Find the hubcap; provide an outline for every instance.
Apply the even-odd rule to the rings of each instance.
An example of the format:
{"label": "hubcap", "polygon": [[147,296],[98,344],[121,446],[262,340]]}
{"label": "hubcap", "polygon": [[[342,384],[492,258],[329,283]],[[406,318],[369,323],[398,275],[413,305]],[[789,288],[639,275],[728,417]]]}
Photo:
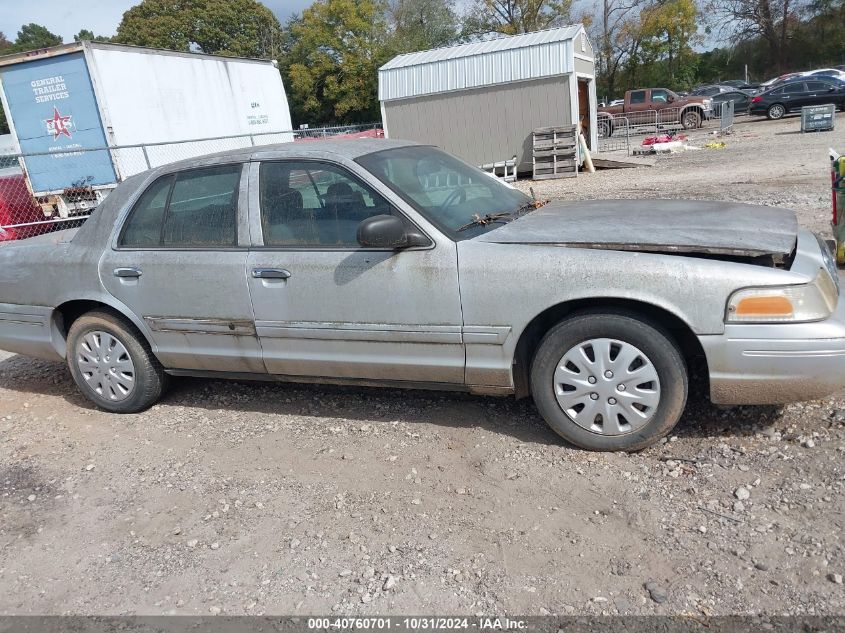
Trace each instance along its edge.
{"label": "hubcap", "polygon": [[780,106],[773,106],[770,113],[773,118],[778,118],[782,117],[783,113],[783,108]]}
{"label": "hubcap", "polygon": [[579,343],[566,352],[559,362],[554,375],[555,394],[559,405],[569,418],[581,427],[592,432],[604,435],[619,435],[629,433],[643,427],[653,418],[660,400],[660,384],[656,369],[650,360],[640,349],[626,342],[607,338],[598,338]]}
{"label": "hubcap", "polygon": [[132,394],[135,384],[135,373],[134,364],[126,348],[117,338],[106,332],[96,331],[87,334],[77,343],[76,364],[88,387],[100,397],[115,402],[124,400]]}

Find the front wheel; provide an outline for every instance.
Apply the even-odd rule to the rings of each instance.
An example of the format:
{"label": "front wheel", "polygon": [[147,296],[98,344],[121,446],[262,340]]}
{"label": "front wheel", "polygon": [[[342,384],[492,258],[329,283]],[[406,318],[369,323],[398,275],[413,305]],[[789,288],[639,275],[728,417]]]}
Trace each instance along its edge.
{"label": "front wheel", "polygon": [[675,341],[660,327],[630,313],[580,313],[566,319],[551,329],[542,340],[532,363],[530,378],[534,401],[544,419],[563,438],[582,448],[599,451],[636,451],[651,445],[670,432],[679,419],[685,407],[688,389],[688,377],[685,363]]}
{"label": "front wheel", "polygon": [[613,132],[611,124],[608,120],[602,120],[598,122],[597,129],[597,135],[599,139],[606,139],[611,137]]}
{"label": "front wheel", "polygon": [[698,111],[692,110],[688,110],[683,114],[682,121],[682,125],[684,129],[696,129],[701,126],[702,118]]}
{"label": "front wheel", "polygon": [[786,115],[786,110],[784,106],[780,104],[774,104],[768,108],[767,113],[767,118],[771,120],[777,120],[782,118]]}
{"label": "front wheel", "polygon": [[152,353],[147,342],[137,329],[128,322],[109,312],[103,311],[92,311],[78,318],[69,329],[67,344],[67,360],[71,374],[82,393],[97,406],[107,411],[118,413],[135,413],[147,409],[159,399],[166,385],[167,376],[161,365]]}

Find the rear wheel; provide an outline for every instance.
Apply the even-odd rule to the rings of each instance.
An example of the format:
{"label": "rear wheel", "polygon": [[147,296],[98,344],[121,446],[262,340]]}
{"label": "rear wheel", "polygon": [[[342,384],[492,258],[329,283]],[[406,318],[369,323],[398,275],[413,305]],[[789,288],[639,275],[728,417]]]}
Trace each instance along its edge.
{"label": "rear wheel", "polygon": [[682,120],[681,122],[684,129],[696,129],[700,126],[702,122],[702,118],[699,112],[695,110],[688,110],[683,113]]}
{"label": "rear wheel", "polygon": [[672,430],[684,410],[688,389],[687,371],[682,355],[672,338],[659,326],[628,313],[581,313],[564,320],[548,332],[539,346],[531,367],[531,391],[540,413],[551,427],[566,440],[585,449],[601,451],[635,451],[649,446]]}
{"label": "rear wheel", "polygon": [[152,353],[147,342],[137,329],[124,319],[106,311],[93,311],[82,316],[73,323],[68,334],[67,347],[67,359],[70,371],[77,385],[84,395],[96,405],[105,410],[118,413],[134,413],[147,409],[159,399],[165,387],[167,377],[161,365]]}
{"label": "rear wheel", "polygon": [[767,113],[767,118],[771,120],[777,120],[782,118],[786,115],[786,110],[784,106],[780,104],[773,104],[768,108]]}
{"label": "rear wheel", "polygon": [[612,126],[608,120],[602,120],[598,122],[597,129],[598,138],[603,139],[610,138],[612,135]]}

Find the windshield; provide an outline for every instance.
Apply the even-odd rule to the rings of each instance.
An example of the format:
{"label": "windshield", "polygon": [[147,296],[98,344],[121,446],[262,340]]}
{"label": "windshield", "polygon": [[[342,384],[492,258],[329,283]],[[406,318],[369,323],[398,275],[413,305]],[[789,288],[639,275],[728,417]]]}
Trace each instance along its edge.
{"label": "windshield", "polygon": [[422,146],[408,146],[369,154],[358,158],[358,162],[441,230],[454,240],[468,239],[496,228],[534,205],[528,196],[485,173],[434,147]]}

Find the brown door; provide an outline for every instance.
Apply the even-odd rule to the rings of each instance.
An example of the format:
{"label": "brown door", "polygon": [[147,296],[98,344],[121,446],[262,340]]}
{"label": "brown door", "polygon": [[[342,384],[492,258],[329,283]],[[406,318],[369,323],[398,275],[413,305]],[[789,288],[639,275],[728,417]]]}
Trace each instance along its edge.
{"label": "brown door", "polygon": [[579,118],[581,129],[587,142],[589,149],[594,150],[591,146],[590,121],[589,86],[588,80],[578,79],[578,96]]}

